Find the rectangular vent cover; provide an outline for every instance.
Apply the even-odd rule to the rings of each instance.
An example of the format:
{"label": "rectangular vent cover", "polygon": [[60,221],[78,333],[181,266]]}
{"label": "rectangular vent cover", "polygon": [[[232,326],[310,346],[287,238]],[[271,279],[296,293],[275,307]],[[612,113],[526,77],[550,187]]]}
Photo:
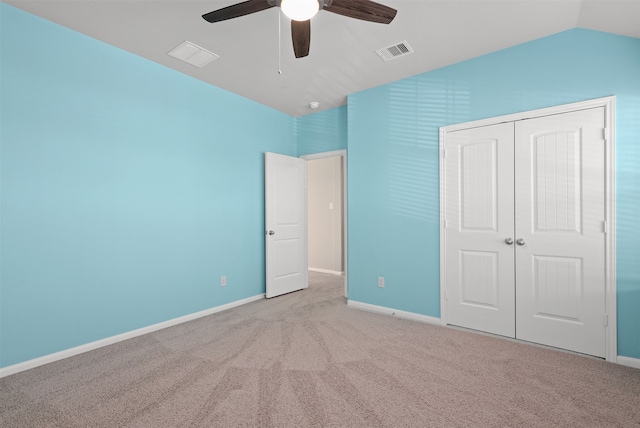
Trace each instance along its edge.
{"label": "rectangular vent cover", "polygon": [[375,51],[384,61],[388,61],[414,52],[413,48],[409,45],[407,41],[403,41],[388,47],[379,49]]}
{"label": "rectangular vent cover", "polygon": [[201,68],[219,57],[220,56],[188,41],[185,41],[175,48],[168,52],[168,55],[188,63],[197,67]]}

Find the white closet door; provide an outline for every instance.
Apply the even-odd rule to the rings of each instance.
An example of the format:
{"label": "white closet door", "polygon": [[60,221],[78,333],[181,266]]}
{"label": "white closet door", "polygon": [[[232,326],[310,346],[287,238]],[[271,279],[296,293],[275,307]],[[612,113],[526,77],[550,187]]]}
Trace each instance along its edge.
{"label": "white closet door", "polygon": [[605,150],[603,137],[604,119],[603,107],[515,122],[516,230],[516,338],[601,357],[605,357],[605,235],[603,227],[605,216]]}
{"label": "white closet door", "polygon": [[506,123],[448,133],[445,144],[446,156],[445,160],[446,275],[447,323],[511,337],[515,336],[514,274],[514,244],[506,244],[505,239],[515,240],[514,231],[513,123]]}

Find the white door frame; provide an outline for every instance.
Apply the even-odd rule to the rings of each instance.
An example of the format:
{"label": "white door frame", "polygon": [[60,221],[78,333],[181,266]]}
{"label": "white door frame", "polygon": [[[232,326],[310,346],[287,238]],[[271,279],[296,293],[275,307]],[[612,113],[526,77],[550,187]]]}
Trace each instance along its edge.
{"label": "white door frame", "polygon": [[342,208],[344,217],[343,232],[343,252],[342,256],[343,260],[344,278],[344,296],[348,298],[348,235],[347,231],[348,225],[348,207],[347,203],[348,199],[347,194],[347,149],[342,149],[333,151],[311,154],[301,156],[299,157],[308,161],[334,157],[341,157],[343,166],[342,170],[343,192]]}
{"label": "white door frame", "polygon": [[490,125],[505,122],[510,122],[599,107],[603,107],[605,112],[605,217],[606,225],[605,248],[605,267],[606,289],[605,293],[606,319],[606,360],[610,362],[617,362],[617,327],[616,296],[615,215],[615,96],[590,100],[557,106],[485,119],[440,127],[439,134],[440,192],[440,277],[441,321],[442,325],[447,325],[446,296],[446,255],[445,200],[446,190],[444,157],[445,153],[444,146],[447,132]]}

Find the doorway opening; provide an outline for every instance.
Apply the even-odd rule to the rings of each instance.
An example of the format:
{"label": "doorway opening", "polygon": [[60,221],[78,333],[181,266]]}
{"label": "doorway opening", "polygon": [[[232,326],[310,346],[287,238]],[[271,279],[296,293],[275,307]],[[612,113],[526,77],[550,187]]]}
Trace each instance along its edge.
{"label": "doorway opening", "polygon": [[307,183],[308,205],[308,267],[309,271],[335,275],[343,277],[344,281],[344,296],[348,298],[347,245],[347,173],[346,150],[327,152],[301,156],[307,163],[308,178]]}

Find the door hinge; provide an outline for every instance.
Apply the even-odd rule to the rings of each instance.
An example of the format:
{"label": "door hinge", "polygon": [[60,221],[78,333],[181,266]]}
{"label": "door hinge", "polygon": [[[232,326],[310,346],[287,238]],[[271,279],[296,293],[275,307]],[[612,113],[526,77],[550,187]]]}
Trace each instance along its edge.
{"label": "door hinge", "polygon": [[445,218],[443,221],[443,228],[446,229],[447,227],[447,221]]}
{"label": "door hinge", "polygon": [[448,299],[447,293],[447,289],[445,287],[444,292],[444,298],[446,302]]}
{"label": "door hinge", "polygon": [[604,327],[608,327],[608,314],[604,314],[604,320],[603,318]]}
{"label": "door hinge", "polygon": [[443,159],[446,159],[447,157],[447,149],[443,149]]}
{"label": "door hinge", "polygon": [[606,128],[602,128],[602,139],[606,141],[607,139],[607,133],[608,129],[605,127]]}
{"label": "door hinge", "polygon": [[608,232],[608,224],[606,220],[602,222],[602,228],[603,233],[607,234]]}

